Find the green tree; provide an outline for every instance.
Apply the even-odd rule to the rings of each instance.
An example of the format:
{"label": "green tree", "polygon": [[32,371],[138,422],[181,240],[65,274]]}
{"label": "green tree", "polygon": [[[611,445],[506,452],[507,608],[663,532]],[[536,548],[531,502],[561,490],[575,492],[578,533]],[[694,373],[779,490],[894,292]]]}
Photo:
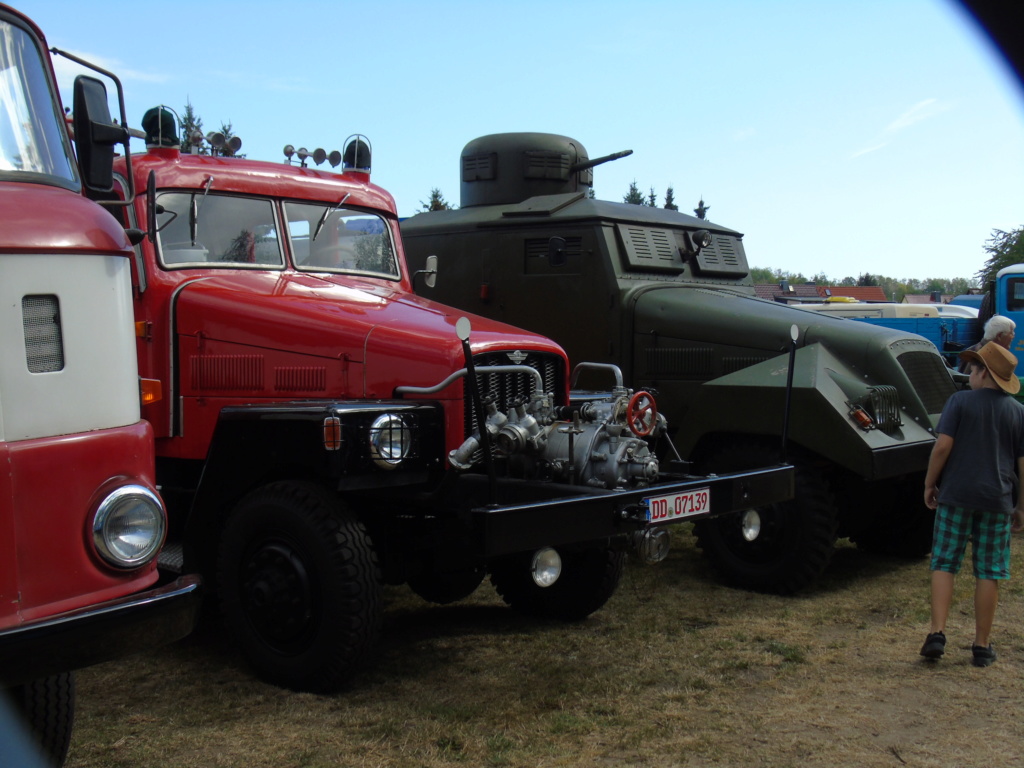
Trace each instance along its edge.
{"label": "green tree", "polygon": [[233,130],[232,121],[221,123],[220,133],[223,134],[225,143],[222,147],[216,150],[216,154],[226,157],[245,157],[244,154],[235,151],[229,146],[230,140],[236,136]]}
{"label": "green tree", "polygon": [[628,193],[623,197],[623,202],[630,204],[641,205],[645,205],[646,199],[643,193],[639,189],[635,180],[630,185]]}
{"label": "green tree", "polygon": [[[191,139],[192,134],[197,131],[202,136],[202,119],[196,114],[191,102],[187,100],[183,113],[181,128],[181,134],[180,151],[183,153],[191,153],[193,146]],[[209,148],[205,146],[202,141],[196,145],[198,154],[209,154]]]}
{"label": "green tree", "polygon": [[666,191],[664,208],[668,210],[678,211],[678,207],[674,201],[674,188],[670,185]]}
{"label": "green tree", "polygon": [[421,211],[427,212],[432,211],[453,210],[456,208],[449,204],[445,199],[439,188],[432,188],[430,194],[430,199],[426,202],[421,201]]}
{"label": "green tree", "polygon": [[857,280],[857,286],[864,287],[877,286],[879,283],[877,278],[869,273],[862,273]]}
{"label": "green tree", "polygon": [[949,281],[949,287],[947,292],[953,295],[960,295],[968,293],[972,289],[978,287],[976,280],[969,280],[965,278],[954,278]]}
{"label": "green tree", "polygon": [[647,204],[650,207],[657,207],[657,197],[655,191],[653,187],[651,187],[648,197]]}
{"label": "green tree", "polygon": [[750,276],[754,284],[763,285],[772,284],[778,282],[775,269],[762,267],[751,267],[749,271]]}
{"label": "green tree", "polygon": [[983,286],[994,280],[999,270],[1007,266],[1024,262],[1024,225],[1009,232],[997,229],[993,230],[992,234],[986,242],[984,249],[988,256],[982,269],[978,271],[977,276]]}

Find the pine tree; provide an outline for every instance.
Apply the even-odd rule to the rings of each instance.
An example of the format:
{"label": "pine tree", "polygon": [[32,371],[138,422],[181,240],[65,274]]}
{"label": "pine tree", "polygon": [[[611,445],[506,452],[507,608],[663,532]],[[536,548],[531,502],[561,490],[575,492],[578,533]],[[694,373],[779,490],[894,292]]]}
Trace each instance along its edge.
{"label": "pine tree", "polygon": [[[191,153],[193,146],[191,139],[192,134],[197,131],[202,135],[202,119],[195,112],[191,102],[187,100],[183,113],[181,132],[180,152],[185,153]],[[203,141],[196,145],[198,154],[209,154],[209,149],[203,145]]]}
{"label": "pine tree", "polygon": [[674,201],[674,190],[672,186],[669,186],[666,191],[664,208],[668,210],[678,211],[678,207]]}
{"label": "pine tree", "polygon": [[429,212],[432,211],[453,210],[456,208],[449,204],[444,198],[439,188],[432,188],[428,202],[421,201],[421,211]]}
{"label": "pine tree", "polygon": [[230,120],[221,124],[220,133],[224,135],[225,145],[216,151],[218,155],[228,157],[245,157],[243,153],[238,153],[231,149],[228,143],[236,135],[233,131],[233,126]]}
{"label": "pine tree", "polygon": [[635,180],[630,185],[628,193],[623,197],[623,202],[630,204],[641,205],[645,205],[646,199],[642,192],[641,193]]}

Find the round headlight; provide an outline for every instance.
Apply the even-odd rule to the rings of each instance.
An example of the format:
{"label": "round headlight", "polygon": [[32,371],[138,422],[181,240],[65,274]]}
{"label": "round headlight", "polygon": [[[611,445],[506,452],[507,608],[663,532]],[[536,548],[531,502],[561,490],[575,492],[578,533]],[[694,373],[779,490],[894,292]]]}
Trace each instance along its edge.
{"label": "round headlight", "polygon": [[129,485],[120,487],[107,495],[99,505],[93,521],[93,539],[98,552],[105,561],[118,568],[134,568],[146,564],[156,556],[163,541],[166,528],[166,520],[162,503],[153,492],[143,486]]}
{"label": "round headlight", "polygon": [[531,565],[531,575],[536,585],[543,588],[549,587],[555,583],[560,576],[562,568],[562,560],[558,552],[552,548],[544,548],[534,554]]}
{"label": "round headlight", "polygon": [[400,416],[392,414],[384,414],[375,419],[370,428],[370,452],[376,464],[384,469],[392,469],[399,465],[409,454],[411,448],[412,436],[410,428]]}
{"label": "round headlight", "polygon": [[757,539],[761,531],[761,516],[757,510],[751,509],[743,513],[741,523],[741,527],[743,538],[748,542],[752,542]]}

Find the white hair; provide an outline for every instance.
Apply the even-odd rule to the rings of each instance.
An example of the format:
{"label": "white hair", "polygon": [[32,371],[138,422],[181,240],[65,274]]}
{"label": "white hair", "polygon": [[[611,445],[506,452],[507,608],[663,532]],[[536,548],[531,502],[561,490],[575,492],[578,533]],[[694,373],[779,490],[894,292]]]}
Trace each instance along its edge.
{"label": "white hair", "polygon": [[1001,333],[1006,332],[1013,333],[1015,330],[1015,322],[1004,316],[998,315],[994,315],[986,322],[984,327],[983,342],[988,342],[993,340]]}

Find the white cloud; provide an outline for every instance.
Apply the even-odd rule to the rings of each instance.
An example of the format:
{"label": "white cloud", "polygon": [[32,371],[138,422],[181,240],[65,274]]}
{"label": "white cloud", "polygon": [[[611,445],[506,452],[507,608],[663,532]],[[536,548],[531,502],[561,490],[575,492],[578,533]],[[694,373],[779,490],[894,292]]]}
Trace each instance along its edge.
{"label": "white cloud", "polygon": [[[67,52],[115,75],[123,82],[135,82],[164,83],[172,80],[168,75],[141,71],[128,68],[118,61],[69,49]],[[75,77],[81,74],[90,74],[95,76],[97,73],[63,56],[53,54],[52,59],[59,87],[70,90]]]}
{"label": "white cloud", "polygon": [[952,105],[934,98],[928,98],[917,103],[907,109],[881,131],[878,139],[872,144],[853,153],[849,158],[853,159],[874,152],[887,146],[895,135],[918,123],[932,118],[951,109]]}
{"label": "white cloud", "polygon": [[852,154],[851,159],[865,155],[874,152],[887,146],[888,142],[882,142],[864,148]]}
{"label": "white cloud", "polygon": [[931,118],[950,109],[950,105],[933,98],[929,98],[919,102],[908,109],[892,122],[884,129],[887,134],[901,131],[917,123]]}

